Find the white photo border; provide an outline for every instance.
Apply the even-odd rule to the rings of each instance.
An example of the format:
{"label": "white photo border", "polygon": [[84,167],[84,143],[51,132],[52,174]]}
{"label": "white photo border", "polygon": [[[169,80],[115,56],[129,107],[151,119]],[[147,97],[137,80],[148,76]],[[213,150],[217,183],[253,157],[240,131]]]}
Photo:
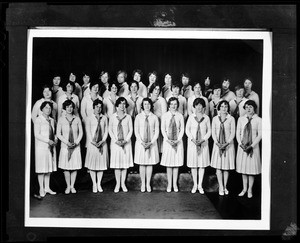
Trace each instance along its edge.
{"label": "white photo border", "polygon": [[[25,208],[24,212],[25,216],[25,227],[56,227],[79,228],[125,228],[148,229],[202,229],[225,230],[270,230],[270,215],[271,163],[271,127],[272,123],[271,118],[272,82],[272,32],[267,30],[255,29],[228,29],[168,28],[90,28],[68,27],[39,27],[41,28],[28,29],[27,44],[26,111],[25,160]],[[31,131],[32,88],[33,52],[33,37],[62,38],[124,38],[147,39],[214,39],[263,40],[263,61],[262,84],[262,95],[263,99],[262,106],[262,165],[261,181],[262,185],[261,198],[261,220],[210,220],[206,219],[202,220],[168,219],[115,219],[103,218],[99,219],[85,218],[37,218],[30,217],[30,181]]]}

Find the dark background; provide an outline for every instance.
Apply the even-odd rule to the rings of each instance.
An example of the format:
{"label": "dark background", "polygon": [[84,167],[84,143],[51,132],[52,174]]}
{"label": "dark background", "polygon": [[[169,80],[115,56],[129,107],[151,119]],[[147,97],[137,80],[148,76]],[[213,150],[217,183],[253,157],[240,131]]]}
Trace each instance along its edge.
{"label": "dark background", "polygon": [[[2,157],[8,152],[8,157],[1,164],[1,184],[3,189],[1,195],[1,205],[4,212],[1,218],[5,224],[4,238],[11,241],[42,240],[55,240],[55,237],[113,236],[145,236],[149,235],[162,236],[218,236],[231,235],[274,236],[270,239],[292,239],[297,232],[283,236],[290,226],[297,223],[297,167],[296,138],[297,134],[296,123],[296,34],[296,5],[287,5],[290,1],[284,1],[283,5],[253,5],[253,1],[247,5],[141,5],[53,5],[45,3],[22,3],[10,4],[5,12],[5,26],[7,31],[3,38],[8,48],[2,53],[7,56],[6,69],[1,74],[8,73],[8,82],[2,82],[1,86],[4,96],[8,94],[8,104],[1,106],[2,114],[9,114],[8,117],[4,116],[2,122],[8,129],[1,130],[2,135]],[[273,31],[272,101],[270,109],[272,109],[271,184],[271,231],[262,231],[186,230],[133,230],[111,229],[82,229],[54,228],[24,228],[25,137],[26,73],[27,28],[36,26],[69,26],[130,27],[186,27],[209,28],[265,28]]]}

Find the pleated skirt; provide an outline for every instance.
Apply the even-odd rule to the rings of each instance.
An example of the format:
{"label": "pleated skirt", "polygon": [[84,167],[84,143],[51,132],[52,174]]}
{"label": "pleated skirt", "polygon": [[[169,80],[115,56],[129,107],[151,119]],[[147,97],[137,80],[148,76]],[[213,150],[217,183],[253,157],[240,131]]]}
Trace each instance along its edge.
{"label": "pleated skirt", "polygon": [[171,167],[178,167],[183,166],[184,158],[183,144],[182,139],[177,145],[177,149],[174,149],[165,139],[163,142],[163,151],[161,161],[160,165],[161,164],[162,166]]}
{"label": "pleated skirt", "polygon": [[138,140],[135,144],[135,146],[134,163],[140,165],[154,165],[158,163],[159,163],[159,154],[157,142],[154,143],[149,149],[145,150],[145,149],[139,141]]}
{"label": "pleated skirt", "polygon": [[210,166],[217,169],[226,170],[234,170],[235,168],[235,151],[234,144],[232,143],[228,145],[224,153],[223,153],[221,157],[219,153],[219,148],[214,142],[211,159],[211,164]]}
{"label": "pleated skirt", "polygon": [[210,156],[209,152],[208,141],[204,142],[201,146],[200,152],[198,155],[197,146],[190,140],[188,141],[187,152],[187,167],[192,168],[206,167],[210,165]]}
{"label": "pleated skirt", "polygon": [[249,154],[248,156],[247,153],[243,151],[243,149],[239,147],[237,152],[236,163],[236,171],[239,173],[251,175],[256,175],[261,173],[261,165],[260,150],[258,146],[253,149],[253,154],[251,158]]}
{"label": "pleated skirt", "polygon": [[52,172],[57,171],[56,149],[56,148],[54,146],[53,151],[53,156],[49,149],[40,148],[36,148],[35,155],[35,172],[38,173],[48,173]]}
{"label": "pleated skirt", "polygon": [[107,170],[108,166],[109,159],[108,154],[108,150],[106,142],[102,147],[102,155],[99,149],[95,146],[91,144],[88,145],[87,150],[85,161],[85,167],[91,170],[99,171],[102,170]]}
{"label": "pleated skirt", "polygon": [[110,150],[111,154],[110,159],[110,168],[117,169],[127,169],[131,167],[133,167],[133,158],[131,140],[128,144],[127,142],[123,148],[119,146],[113,142],[111,142]]}
{"label": "pleated skirt", "polygon": [[69,161],[68,158],[68,151],[66,147],[62,147],[60,151],[58,167],[64,170],[78,170],[82,168],[82,162],[81,155],[80,146],[77,146],[74,150],[70,159]]}

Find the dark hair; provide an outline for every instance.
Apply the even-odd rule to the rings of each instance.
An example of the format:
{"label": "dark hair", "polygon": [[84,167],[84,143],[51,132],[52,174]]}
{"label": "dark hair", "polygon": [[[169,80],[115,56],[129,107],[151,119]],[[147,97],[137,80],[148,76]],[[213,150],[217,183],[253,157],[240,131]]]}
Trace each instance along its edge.
{"label": "dark hair", "polygon": [[143,73],[140,69],[139,69],[135,69],[132,73],[132,78],[136,72],[137,73],[142,77]]}
{"label": "dark hair", "polygon": [[205,103],[204,99],[197,97],[199,98],[197,98],[193,101],[193,105],[194,109],[198,104],[201,104],[204,109],[206,107],[206,103]]}
{"label": "dark hair", "polygon": [[127,98],[121,97],[120,97],[116,100],[115,107],[118,107],[120,103],[124,101],[125,103],[126,109],[129,105],[126,99]]}
{"label": "dark hair", "polygon": [[156,76],[157,78],[158,75],[156,71],[152,71],[148,73],[148,79],[151,74],[152,74]]}
{"label": "dark hair", "polygon": [[73,88],[73,92],[74,92],[76,87],[74,82],[69,80],[68,80],[63,87],[65,91],[67,90],[66,87],[69,83]]}
{"label": "dark hair", "polygon": [[63,110],[66,110],[66,107],[70,106],[71,104],[74,110],[75,108],[75,103],[71,100],[67,99],[67,100],[63,102],[63,105],[62,103]]}
{"label": "dark hair", "polygon": [[239,84],[237,85],[236,85],[234,89],[235,89],[235,91],[242,89],[244,89],[244,86]]}
{"label": "dark hair", "polygon": [[152,93],[156,86],[157,88],[157,85],[160,89],[160,93],[161,91],[161,87],[159,83],[158,82],[154,82],[150,87],[149,89],[149,93]]}
{"label": "dark hair", "polygon": [[177,110],[179,106],[179,102],[178,98],[174,97],[170,97],[170,98],[167,103],[168,110],[172,101],[176,101],[177,103]]}
{"label": "dark hair", "polygon": [[83,71],[82,73],[82,77],[87,76],[91,77],[91,73],[88,71]]}
{"label": "dark hair", "polygon": [[218,83],[213,85],[213,90],[217,89],[221,89],[221,85]]}
{"label": "dark hair", "polygon": [[42,93],[44,90],[45,89],[47,88],[52,92],[51,86],[47,84],[44,84],[42,87]]}
{"label": "dark hair", "polygon": [[227,100],[223,100],[219,101],[219,103],[217,105],[217,110],[219,111],[222,104],[225,103],[226,104],[228,108],[227,107],[227,111],[229,111],[229,106],[230,108],[229,103]]}
{"label": "dark hair", "polygon": [[119,91],[119,85],[117,81],[112,81],[114,82],[110,82],[108,86],[108,90],[111,91],[111,88],[114,84],[116,86]]}
{"label": "dark hair", "polygon": [[194,85],[195,87],[198,83],[200,86],[201,91],[202,90],[202,86],[200,82],[201,81],[196,81],[194,82],[193,83],[192,88],[194,91]]}
{"label": "dark hair", "polygon": [[170,72],[165,72],[164,74],[164,78],[168,75],[170,75],[172,79],[172,73]]}
{"label": "dark hair", "polygon": [[101,107],[103,107],[103,102],[99,99],[98,98],[94,100],[93,103],[93,110],[95,107],[96,106],[99,104],[101,104]]}
{"label": "dark hair", "polygon": [[247,105],[251,106],[249,105],[253,106],[253,107],[256,114],[257,107],[257,103],[256,105],[255,101],[251,100],[247,100],[244,104],[243,108],[246,109],[246,105]]}
{"label": "dark hair", "polygon": [[98,80],[94,79],[93,78],[90,82],[90,88],[91,90],[93,86],[98,84],[98,85],[100,89],[100,85]]}
{"label": "dark hair", "polygon": [[183,78],[181,77],[186,77],[190,79],[190,75],[186,72],[184,73],[182,73],[180,77]]}
{"label": "dark hair", "polygon": [[228,81],[230,84],[230,79],[226,76],[224,76],[222,80],[222,84],[224,81]]}
{"label": "dark hair", "polygon": [[247,79],[248,80],[253,84],[253,83],[252,79],[253,81],[252,77],[247,76],[249,77],[244,78],[244,83]]}
{"label": "dark hair", "polygon": [[48,104],[51,108],[52,111],[53,108],[53,106],[52,102],[48,101],[45,101],[41,104],[40,109],[42,111],[44,107]]}
{"label": "dark hair", "polygon": [[124,73],[124,80],[128,79],[127,78],[127,74],[126,71],[122,70],[119,70],[117,73],[116,78],[120,75],[118,74]]}
{"label": "dark hair", "polygon": [[102,70],[104,71],[101,71],[99,78],[100,80],[102,76],[106,73],[107,73],[108,77],[109,80],[110,78],[110,76],[108,71]]}
{"label": "dark hair", "polygon": [[131,92],[131,86],[134,82],[136,84],[138,89],[139,89],[139,82],[135,80],[131,80],[129,84],[129,89]]}
{"label": "dark hair", "polygon": [[54,79],[56,77],[60,77],[61,79],[61,74],[59,73],[55,73],[52,75],[52,79]]}
{"label": "dark hair", "polygon": [[142,104],[146,101],[149,102],[149,103],[151,107],[150,109],[152,112],[153,108],[153,103],[151,99],[147,97],[145,98],[143,98],[141,105],[141,109],[144,110],[144,104]]}
{"label": "dark hair", "polygon": [[171,90],[175,87],[179,87],[177,88],[181,89],[182,85],[180,82],[174,82],[173,84],[172,82],[171,89]]}

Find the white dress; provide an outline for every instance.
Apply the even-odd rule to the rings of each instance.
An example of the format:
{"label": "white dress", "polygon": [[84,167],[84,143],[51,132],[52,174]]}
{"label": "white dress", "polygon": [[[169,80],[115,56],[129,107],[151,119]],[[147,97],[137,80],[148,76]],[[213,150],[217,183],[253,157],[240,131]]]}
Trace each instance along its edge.
{"label": "white dress", "polygon": [[[93,114],[92,114],[86,118],[86,127],[87,147],[87,151],[85,161],[85,167],[91,170],[107,170],[108,166],[109,159],[108,154],[108,150],[106,141],[102,144],[102,151],[101,151],[95,146],[91,143],[95,134],[98,125],[98,121],[95,115]],[[106,116],[101,114],[101,119],[100,124],[101,128],[102,140],[106,140],[107,139],[108,135],[108,120]]]}
{"label": "white dress", "polygon": [[[103,99],[103,111],[105,115],[109,118],[110,118],[110,116],[116,112],[115,104],[116,103],[112,100],[110,95],[109,95]],[[116,101],[119,97],[120,96],[116,96]]]}
{"label": "white dress", "polygon": [[208,99],[204,96],[196,97],[194,93],[193,95],[188,98],[187,106],[188,114],[189,115],[190,115],[195,112],[195,108],[193,107],[193,103],[196,98],[202,98],[205,102],[206,107],[205,108],[205,114],[208,115],[209,115],[209,104]]}
{"label": "white dress", "polygon": [[185,129],[187,137],[188,137],[187,156],[187,165],[189,168],[193,168],[206,167],[210,165],[210,156],[208,143],[208,139],[209,139],[211,135],[211,131],[210,118],[205,114],[203,114],[203,120],[200,124],[201,138],[203,140],[205,140],[201,145],[200,153],[198,155],[197,147],[192,140],[192,139],[196,139],[198,124],[198,123],[195,118],[196,118],[196,114],[193,114],[189,116],[189,117],[186,124],[186,129]]}
{"label": "white dress", "polygon": [[261,161],[259,144],[261,140],[262,136],[262,119],[256,114],[254,114],[251,121],[252,131],[252,141],[253,153],[252,157],[245,152],[243,150],[240,146],[243,136],[244,128],[245,126],[248,122],[247,115],[242,116],[238,120],[236,134],[236,138],[239,145],[238,145],[236,160],[236,171],[239,173],[253,175],[260,174],[261,172]]}
{"label": "white dress", "polygon": [[[53,150],[53,154],[51,153],[49,143],[48,145],[49,139],[49,123],[43,115],[39,115],[35,120],[34,125],[35,147],[35,172],[38,173],[46,173],[53,172],[57,170],[56,149],[54,145]],[[55,122],[53,118],[49,117],[52,129],[55,137]]]}
{"label": "white dress", "polygon": [[[82,168],[82,161],[81,156],[80,145],[79,145],[75,147],[71,156],[70,160],[68,160],[68,149],[67,145],[69,137],[69,133],[70,129],[69,127],[69,123],[65,115],[63,115],[63,116],[59,118],[57,126],[57,136],[59,140],[60,138],[61,143],[61,147],[59,156],[59,160],[58,167],[65,170],[77,170]],[[80,118],[74,115],[73,114],[72,130],[73,130],[74,142],[78,144],[81,140],[83,135],[83,131],[82,124]]]}
{"label": "white dress", "polygon": [[[134,104],[135,102],[131,95],[131,94],[126,97],[125,97],[128,103],[128,106],[126,110],[127,114],[130,114],[128,115],[133,116],[134,108]],[[136,98],[136,105],[137,113],[140,113],[141,111],[141,106],[143,98],[138,95]]]}
{"label": "white dress", "polygon": [[237,103],[238,105],[239,117],[244,116],[246,114],[246,110],[243,108],[246,101],[248,101],[248,99],[244,97],[243,97],[240,102],[239,104],[236,100],[236,98],[232,99],[229,103],[230,107],[230,112],[233,117],[234,115],[234,113],[237,107]]}
{"label": "white dress", "polygon": [[141,80],[139,83],[138,95],[143,98],[147,97],[148,91],[146,86]]}
{"label": "white dress", "polygon": [[221,123],[219,119],[219,115],[213,117],[212,124],[212,137],[214,142],[211,159],[211,167],[218,169],[227,170],[231,170],[235,169],[235,150],[234,146],[235,130],[235,119],[229,114],[227,114],[226,119],[224,123],[225,133],[225,139],[228,144],[229,142],[229,144],[226,148],[225,152],[220,156],[220,150],[218,146],[215,144],[219,141],[220,127]]}
{"label": "white dress", "polygon": [[138,114],[135,120],[134,125],[134,130],[136,138],[134,154],[134,163],[141,165],[154,165],[158,163],[159,163],[159,155],[157,141],[158,136],[160,127],[159,126],[159,121],[156,115],[154,115],[151,111],[148,118],[150,130],[150,140],[152,144],[150,148],[146,150],[145,149],[142,145],[142,141],[146,141],[144,136],[146,116],[145,112],[140,112],[142,113]]}
{"label": "white dress", "polygon": [[169,110],[167,113],[163,114],[161,122],[161,130],[163,138],[163,150],[162,154],[161,163],[162,166],[173,167],[179,167],[183,165],[184,157],[183,143],[182,138],[184,134],[184,119],[182,114],[177,111],[175,113],[175,120],[177,131],[177,136],[179,141],[177,144],[177,148],[175,149],[167,142],[168,138],[168,130],[170,122],[172,117],[172,114]]}
{"label": "white dress", "polygon": [[125,118],[121,121],[124,136],[124,140],[128,141],[127,142],[123,148],[116,144],[116,142],[118,139],[117,135],[118,133],[118,125],[119,121],[117,117],[117,113],[113,113],[115,114],[112,114],[109,120],[109,134],[111,139],[110,150],[111,154],[110,159],[110,168],[119,169],[128,169],[129,167],[133,167],[133,158],[131,142],[131,137],[133,133],[133,127],[132,120],[131,116],[125,113]]}
{"label": "white dress", "polygon": [[[43,113],[40,109],[41,104],[45,101],[47,101],[43,98],[42,98],[38,100],[37,100],[34,105],[32,109],[31,117],[34,124],[36,118],[42,114]],[[56,120],[57,116],[58,108],[57,104],[52,100],[49,101],[52,103],[53,107],[51,114],[52,118]]]}

